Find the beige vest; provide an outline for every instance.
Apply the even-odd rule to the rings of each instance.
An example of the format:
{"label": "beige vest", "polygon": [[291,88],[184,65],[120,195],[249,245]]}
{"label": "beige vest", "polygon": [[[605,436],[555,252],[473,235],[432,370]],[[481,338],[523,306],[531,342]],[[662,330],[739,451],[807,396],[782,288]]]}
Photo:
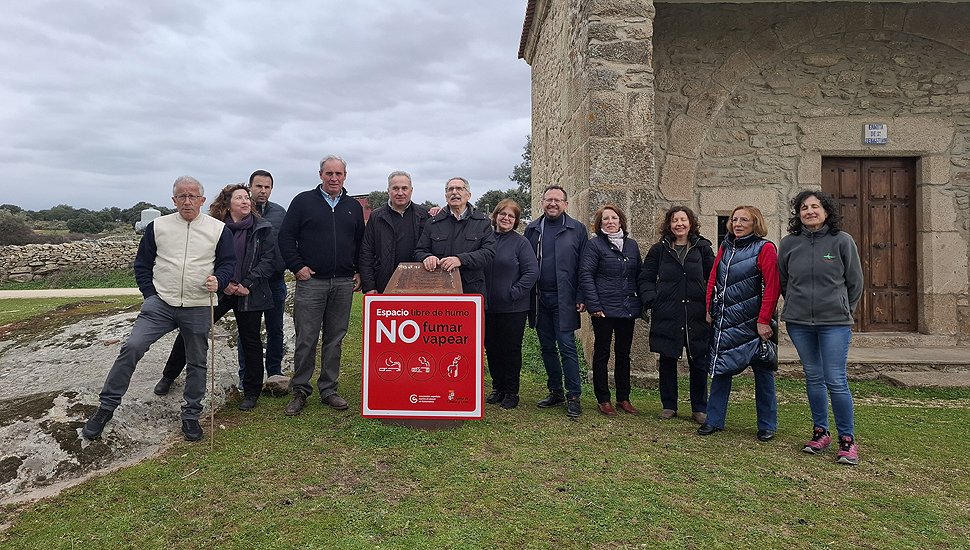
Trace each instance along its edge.
{"label": "beige vest", "polygon": [[209,294],[205,287],[206,277],[213,274],[216,248],[224,230],[224,223],[202,213],[189,224],[177,212],[154,219],[154,234],[157,253],[153,270],[153,283],[159,297],[168,304],[174,307],[193,307],[210,305]]}

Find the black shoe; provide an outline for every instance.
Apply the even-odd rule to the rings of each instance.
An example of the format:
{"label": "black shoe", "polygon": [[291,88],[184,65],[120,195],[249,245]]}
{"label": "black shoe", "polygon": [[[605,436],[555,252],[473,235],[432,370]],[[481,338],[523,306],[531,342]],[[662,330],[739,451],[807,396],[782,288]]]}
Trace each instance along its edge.
{"label": "black shoe", "polygon": [[565,397],[562,393],[550,392],[548,396],[537,403],[537,406],[541,408],[547,408],[555,406],[566,401]]}
{"label": "black shoe", "polygon": [[186,419],[182,421],[182,430],[185,436],[185,441],[197,441],[203,439],[203,431],[198,421],[199,420]]}
{"label": "black shoe", "polygon": [[486,401],[487,404],[494,404],[502,402],[505,397],[505,394],[493,389],[491,393],[487,396]]}
{"label": "black shoe", "polygon": [[766,442],[772,440],[775,434],[775,432],[771,430],[758,430],[757,437],[759,441]]}
{"label": "black shoe", "polygon": [[99,408],[89,420],[85,424],[81,432],[82,436],[90,440],[97,439],[103,431],[106,424],[113,416],[113,411],[103,408]]}
{"label": "black shoe", "polygon": [[505,394],[504,398],[501,403],[501,408],[509,410],[516,408],[519,402],[519,396],[516,394]]}
{"label": "black shoe", "polygon": [[156,395],[163,396],[168,394],[171,386],[175,379],[173,379],[162,377],[156,385],[153,391]]}
{"label": "black shoe", "polygon": [[573,418],[580,416],[582,414],[582,410],[580,400],[577,396],[569,398],[566,406],[567,412],[567,416]]}
{"label": "black shoe", "polygon": [[247,411],[252,409],[256,406],[258,398],[257,396],[245,396],[238,408],[242,411]]}
{"label": "black shoe", "polygon": [[722,431],[723,430],[707,423],[703,423],[697,431],[697,435],[705,436],[710,435],[716,432]]}

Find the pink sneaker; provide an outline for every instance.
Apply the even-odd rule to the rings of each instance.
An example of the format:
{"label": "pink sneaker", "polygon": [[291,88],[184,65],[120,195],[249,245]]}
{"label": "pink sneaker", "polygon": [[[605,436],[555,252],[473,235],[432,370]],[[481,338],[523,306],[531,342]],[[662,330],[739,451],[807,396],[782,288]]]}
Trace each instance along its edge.
{"label": "pink sneaker", "polygon": [[852,437],[846,436],[839,436],[839,450],[837,454],[837,462],[841,464],[856,465],[858,464],[858,448]]}
{"label": "pink sneaker", "polygon": [[814,428],[813,435],[810,441],[806,443],[802,450],[807,453],[814,454],[819,454],[829,449],[831,442],[831,437],[828,431],[823,428],[816,426]]}

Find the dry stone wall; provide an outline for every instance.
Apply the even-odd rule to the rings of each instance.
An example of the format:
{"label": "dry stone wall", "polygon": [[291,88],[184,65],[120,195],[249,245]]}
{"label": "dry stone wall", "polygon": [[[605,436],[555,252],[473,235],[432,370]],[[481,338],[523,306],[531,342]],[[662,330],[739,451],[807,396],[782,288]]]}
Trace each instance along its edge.
{"label": "dry stone wall", "polygon": [[59,271],[71,269],[88,269],[94,271],[108,271],[131,266],[135,257],[140,237],[133,236],[121,238],[115,237],[94,241],[82,241],[59,244],[32,244],[20,246],[13,245],[0,247],[0,281],[27,282],[49,276]]}

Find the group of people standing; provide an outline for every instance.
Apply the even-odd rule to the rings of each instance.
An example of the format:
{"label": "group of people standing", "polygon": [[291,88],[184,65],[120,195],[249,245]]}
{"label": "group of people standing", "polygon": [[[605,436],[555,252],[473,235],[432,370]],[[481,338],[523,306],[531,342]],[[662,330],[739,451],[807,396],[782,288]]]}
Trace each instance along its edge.
{"label": "group of people standing", "polygon": [[[650,319],[649,347],[658,355],[661,420],[678,416],[677,363],[685,354],[689,368],[691,418],[700,425],[696,433],[705,436],[724,430],[733,377],[751,366],[754,374],[758,441],[771,441],[777,429],[776,372],[778,327],[775,312],[780,296],[787,298],[781,315],[803,364],[813,423],[813,434],[802,450],[815,454],[827,451],[833,440],[828,430],[829,400],[836,420],[839,463],[857,464],[852,398],[847,384],[846,363],[854,311],[862,296],[862,269],[855,243],[842,229],[835,199],[819,191],[803,191],[792,199],[788,231],[779,250],[767,238],[767,225],[758,207],[741,205],[732,211],[725,238],[715,251],[711,242],[700,235],[697,218],[688,206],[674,206],[666,212],[656,241],[642,259],[637,241],[629,237],[625,212],[610,203],[598,209],[593,218],[593,237],[587,238],[586,228],[566,214],[567,195],[560,186],[549,186],[542,195],[543,215],[526,227],[523,238],[512,233],[519,223],[519,207],[505,200],[491,215],[499,243],[494,261],[485,271],[490,304],[502,303],[500,311],[486,310],[485,346],[493,387],[485,402],[512,408],[517,404],[523,330],[526,316],[536,329],[547,375],[548,395],[537,403],[540,408],[566,403],[567,416],[580,416],[581,383],[574,334],[583,311],[589,314],[594,335],[592,369],[593,387],[599,413],[608,416],[639,412],[630,402],[631,349],[637,317]],[[612,348],[614,359],[615,406],[611,395],[608,368]]]}
{"label": "group of people standing", "polygon": [[[625,213],[612,203],[595,212],[591,239],[584,224],[569,216],[567,191],[556,184],[543,189],[541,215],[518,234],[522,211],[516,202],[503,199],[489,216],[472,207],[470,182],[454,177],[445,184],[446,209],[431,209],[411,202],[411,176],[399,170],[388,176],[389,204],[375,210],[365,227],[362,206],[345,191],[346,162],[330,155],[320,162],[320,185],[295,197],[288,210],[268,200],[274,183],[268,171],[253,172],[248,185],[229,185],[220,192],[206,216],[200,215],[205,196],[201,183],[185,175],[172,186],[176,213],[158,218],[146,228],[133,268],[145,302],[128,339],[107,376],[98,409],[81,430],[86,439],[99,437],[128,387],[136,364],[155,340],[178,327],[180,332],[154,392],[164,396],[182,370],[187,368],[181,426],[187,440],[202,439],[198,419],[204,394],[209,321],[233,309],[239,329],[241,411],[255,408],[262,388],[264,363],[259,324],[265,315],[267,331],[266,373],[279,374],[282,355],[282,310],[286,295],[284,268],[295,274],[294,318],[296,345],[288,415],[300,414],[313,390],[310,383],[322,334],[321,369],[316,384],[322,403],[340,411],[349,405],[338,393],[341,343],[346,334],[354,291],[383,292],[396,266],[403,261],[421,261],[427,270],[459,270],[464,292],[483,295],[485,307],[485,352],[493,386],[485,402],[511,409],[518,405],[525,322],[536,329],[547,378],[548,395],[536,404],[543,409],[564,404],[568,417],[580,417],[582,386],[575,336],[583,311],[589,314],[594,332],[593,388],[600,414],[639,414],[630,401],[631,351],[636,318],[651,318],[649,348],[659,354],[661,420],[675,417],[678,411],[677,362],[687,353],[691,415],[703,436],[723,430],[733,376],[753,366],[759,441],[771,441],[778,426],[774,378],[777,360],[766,359],[770,341],[778,342],[775,310],[780,295],[786,297],[782,318],[803,363],[814,431],[803,451],[821,454],[832,444],[827,422],[830,398],[839,436],[838,462],[857,464],[852,398],[847,385],[846,364],[853,313],[862,293],[862,271],[854,240],[842,231],[835,199],[818,191],[803,191],[793,198],[787,236],[778,250],[768,239],[763,214],[754,206],[738,206],[731,214],[727,234],[715,253],[711,242],[700,235],[697,218],[688,206],[674,206],[665,213],[658,240],[642,258],[638,243],[629,236]],[[613,349],[615,408],[607,369]],[[211,293],[219,293],[218,304],[211,304]]]}

